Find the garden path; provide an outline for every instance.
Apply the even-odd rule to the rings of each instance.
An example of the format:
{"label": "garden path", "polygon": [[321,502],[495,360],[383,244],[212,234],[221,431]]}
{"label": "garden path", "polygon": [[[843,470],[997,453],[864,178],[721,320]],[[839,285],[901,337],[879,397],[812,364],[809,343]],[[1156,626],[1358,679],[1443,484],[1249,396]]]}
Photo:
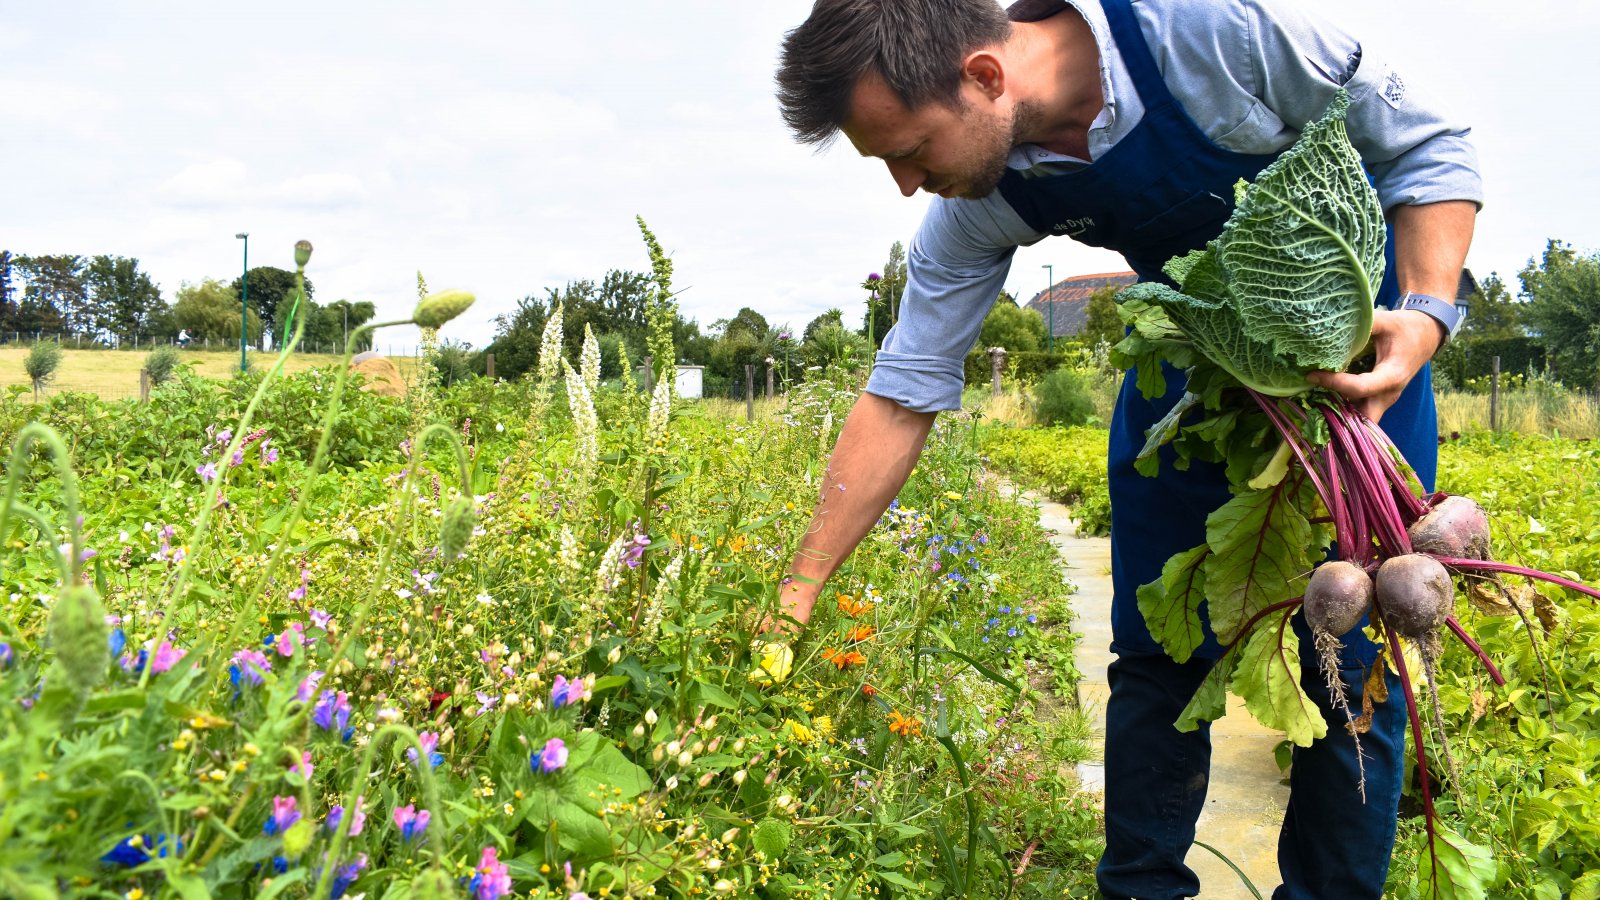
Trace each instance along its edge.
{"label": "garden path", "polygon": [[[1275,847],[1288,794],[1272,752],[1283,734],[1261,727],[1242,707],[1241,701],[1229,695],[1229,714],[1212,725],[1212,771],[1206,804],[1198,824],[1198,839],[1216,848],[1242,870],[1264,897],[1279,884]],[[1078,587],[1071,604],[1077,620],[1071,626],[1081,635],[1075,657],[1080,674],[1078,701],[1093,723],[1097,736],[1103,736],[1108,664],[1112,661],[1110,612],[1112,592],[1109,539],[1080,536],[1068,508],[1026,491],[1023,496],[1038,506],[1040,523],[1058,550],[1067,579]],[[1205,900],[1251,897],[1235,873],[1219,857],[1196,845],[1188,855],[1186,863],[1199,875]],[[1086,790],[1104,791],[1103,762],[1080,763],[1078,777]]]}

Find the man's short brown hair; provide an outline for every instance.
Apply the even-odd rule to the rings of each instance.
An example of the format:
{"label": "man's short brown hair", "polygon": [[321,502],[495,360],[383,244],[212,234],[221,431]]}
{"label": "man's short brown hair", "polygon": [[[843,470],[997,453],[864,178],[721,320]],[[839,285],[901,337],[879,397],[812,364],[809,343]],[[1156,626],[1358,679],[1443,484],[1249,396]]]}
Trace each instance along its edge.
{"label": "man's short brown hair", "polygon": [[1004,42],[1011,28],[1005,13],[994,0],[817,0],[807,20],[785,36],[776,80],[782,117],[801,143],[823,145],[830,141],[848,118],[853,90],[864,74],[876,73],[907,108],[914,110],[934,101],[953,105],[959,97],[961,61],[972,51]]}

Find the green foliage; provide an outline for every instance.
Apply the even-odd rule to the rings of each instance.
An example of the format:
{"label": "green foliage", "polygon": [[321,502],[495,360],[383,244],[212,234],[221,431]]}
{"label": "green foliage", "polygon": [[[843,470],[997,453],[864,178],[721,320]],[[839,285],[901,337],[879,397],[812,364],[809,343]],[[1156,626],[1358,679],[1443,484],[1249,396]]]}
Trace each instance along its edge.
{"label": "green foliage", "polygon": [[1524,336],[1525,332],[1521,321],[1524,308],[1510,293],[1502,279],[1496,273],[1492,273],[1479,283],[1467,300],[1471,309],[1456,339],[1471,338],[1500,339]]}
{"label": "green foliage", "polygon": [[1470,390],[1469,384],[1492,375],[1494,357],[1499,357],[1501,373],[1505,375],[1544,371],[1546,367],[1546,350],[1542,339],[1524,335],[1509,335],[1498,337],[1467,337],[1452,341],[1436,355],[1433,361],[1435,377],[1443,379],[1443,383]]}
{"label": "green foliage", "polygon": [[[529,422],[530,386],[472,380],[442,389],[433,422],[411,431],[403,405],[351,389],[338,369],[271,380],[257,370],[223,385],[180,374],[142,404],[63,395],[38,406],[0,397],[0,438],[36,414],[70,436],[84,475],[85,536],[116,628],[88,614],[101,639],[71,644],[115,655],[93,666],[102,683],[75,703],[60,694],[46,604],[33,601],[59,579],[58,535],[6,534],[7,585],[25,599],[0,611],[0,637],[8,646],[0,693],[0,804],[7,814],[0,858],[6,892],[172,893],[262,896],[280,889],[326,896],[335,869],[362,857],[350,894],[455,889],[493,847],[520,895],[813,896],[820,884],[881,896],[939,896],[948,870],[972,870],[975,883],[1000,884],[1025,848],[1036,848],[1023,896],[1049,896],[1090,883],[1097,821],[1054,772],[1073,761],[1082,727],[1060,723],[1028,677],[1070,678],[1070,631],[1047,636],[1038,620],[1061,622],[1062,582],[1030,509],[986,489],[968,421],[941,421],[902,502],[851,556],[796,651],[789,682],[764,688],[749,681],[753,623],[773,607],[787,555],[808,527],[817,474],[860,385],[848,372],[827,372],[793,392],[786,417],[732,428],[692,404],[671,410],[664,442],[649,445],[643,406],[599,388],[594,481],[579,487],[569,473],[585,427],[561,405]],[[36,459],[23,458],[18,501],[60,518],[62,489]],[[432,813],[424,841],[404,841],[393,814],[405,806]],[[965,789],[938,730],[984,775]],[[283,830],[266,824],[290,802],[301,819]],[[346,810],[340,830],[324,827],[334,803]],[[367,811],[362,834],[348,826],[358,801]],[[537,765],[558,739],[566,757]],[[418,733],[438,742],[411,759]]]}
{"label": "green foliage", "polygon": [[1521,319],[1544,347],[1551,369],[1558,379],[1572,386],[1600,389],[1600,251],[1582,255],[1569,246],[1551,239],[1539,263],[1530,262],[1519,274],[1526,300]]}
{"label": "green foliage", "polygon": [[431,361],[437,374],[439,384],[448,387],[466,379],[474,377],[480,373],[480,355],[471,350],[470,345],[461,342],[445,339],[431,356]]}
{"label": "green foliage", "polygon": [[59,343],[53,340],[37,342],[31,346],[28,354],[24,359],[24,368],[32,383],[35,393],[39,392],[55,375],[63,358],[63,352]]}
{"label": "green foliage", "polygon": [[1137,284],[1120,292],[1125,318],[1148,307],[1159,307],[1207,359],[1250,388],[1272,396],[1293,396],[1311,389],[1303,376],[1311,369],[1343,371],[1368,343],[1377,288],[1383,277],[1386,234],[1382,208],[1346,131],[1344,117],[1350,99],[1341,89],[1325,113],[1249,185],[1240,182],[1236,209],[1218,238],[1202,249],[1169,261],[1163,271],[1182,287],[1178,292],[1157,281]]}
{"label": "green foliage", "polygon": [[1095,404],[1092,394],[1092,378],[1088,374],[1069,367],[1061,367],[1048,374],[1032,388],[1033,409],[1036,421],[1045,426],[1073,426],[1089,424],[1095,413]]}
{"label": "green foliage", "polygon": [[979,350],[985,351],[996,346],[1002,347],[1011,352],[1035,352],[1041,349],[1045,343],[1046,331],[1044,320],[1037,311],[1022,309],[1013,302],[996,304],[984,320],[978,341]]}
{"label": "green foliage", "polygon": [[848,370],[866,363],[870,350],[865,337],[836,324],[824,324],[815,329],[802,347],[803,358],[808,365],[828,368],[838,366]]}
{"label": "green foliage", "polygon": [[[1075,352],[1062,350],[1057,352],[1019,352],[1007,354],[1003,376],[1009,382],[1013,380],[1025,384],[1032,384],[1063,365],[1075,362],[1079,358]],[[964,372],[966,383],[970,385],[988,384],[992,374],[992,363],[987,353],[979,350],[968,354],[964,361]]]}
{"label": "green foliage", "polygon": [[170,311],[162,297],[159,289],[147,273],[140,271],[137,259],[99,255],[89,259],[84,271],[83,278],[92,311],[92,333],[99,335],[115,335],[130,343],[136,336],[160,339],[172,334]]}
{"label": "green foliage", "polygon": [[[264,322],[277,323],[280,304],[296,290],[296,272],[268,265],[250,268],[245,275],[232,279],[229,288],[232,292],[236,309],[245,286],[244,277],[248,277],[248,307]],[[314,288],[311,280],[305,279],[304,286],[307,300],[314,299]],[[237,313],[235,313],[234,339],[238,337],[237,322]],[[252,329],[252,340],[257,340]]]}
{"label": "green foliage", "polygon": [[173,346],[164,344],[151,351],[146,357],[141,369],[148,375],[151,386],[159,386],[174,377],[182,363],[180,352]]}
{"label": "green foliage", "polygon": [[673,370],[678,360],[674,342],[674,324],[678,319],[677,307],[671,287],[673,267],[671,261],[641,216],[637,216],[636,220],[647,247],[651,264],[651,282],[653,289],[646,310],[648,329],[646,347],[653,360],[657,379],[666,378]]}
{"label": "green foliage", "polygon": [[[301,304],[295,316],[305,318],[301,348],[316,352],[340,352],[344,350],[346,337],[373,319],[376,314],[375,305],[369,301],[353,302],[342,300],[323,306],[309,299]],[[284,341],[290,333],[289,317],[292,304],[284,303],[277,306],[274,333],[278,342]],[[371,348],[371,337],[368,333],[359,339],[355,351],[360,352]]]}
{"label": "green foliage", "polygon": [[1091,348],[1104,344],[1108,346],[1115,345],[1124,336],[1124,325],[1117,311],[1116,297],[1118,290],[1110,285],[1093,291],[1086,307],[1086,320],[1084,328],[1077,336],[1077,340]]}
{"label": "green foliage", "polygon": [[[1462,837],[1493,852],[1493,861],[1460,849],[1440,860],[1446,869],[1497,866],[1500,873],[1485,882],[1496,898],[1592,897],[1600,880],[1600,830],[1593,825],[1600,810],[1600,697],[1591,674],[1600,654],[1600,610],[1591,599],[1554,587],[1507,576],[1503,595],[1489,583],[1458,593],[1456,613],[1504,675],[1506,686],[1494,687],[1472,654],[1452,641],[1441,660],[1440,693],[1447,739],[1462,776],[1440,803],[1445,822]],[[1493,555],[1595,584],[1600,581],[1600,451],[1592,443],[1514,434],[1477,434],[1441,445],[1438,484],[1442,490],[1475,498],[1490,513]],[[1404,819],[1386,896],[1418,897],[1417,884],[1428,876],[1421,818]],[[1527,619],[1515,614],[1511,598],[1523,607]]]}
{"label": "green foliage", "polygon": [[1108,444],[1108,434],[1104,427],[1077,427],[1072,428],[1028,429],[988,428],[983,431],[983,449],[991,464],[1023,484],[1043,491],[1053,500],[1070,506],[1082,533],[1102,536],[1110,533],[1110,503],[1106,479]]}
{"label": "green foliage", "polygon": [[[206,278],[197,284],[184,283],[180,286],[172,312],[174,327],[187,331],[195,340],[204,342],[237,343],[240,338],[240,320],[241,302],[238,292],[216,280]],[[262,319],[253,306],[248,310],[247,343],[254,347],[259,345],[263,331]]]}

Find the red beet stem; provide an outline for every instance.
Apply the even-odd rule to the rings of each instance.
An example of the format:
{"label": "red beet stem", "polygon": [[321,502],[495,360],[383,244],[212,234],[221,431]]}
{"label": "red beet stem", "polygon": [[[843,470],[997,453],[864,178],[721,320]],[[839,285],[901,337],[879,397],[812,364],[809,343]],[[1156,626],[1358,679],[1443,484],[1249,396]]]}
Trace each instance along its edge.
{"label": "red beet stem", "polygon": [[1600,600],[1600,591],[1587,585],[1545,572],[1521,566],[1491,561],[1449,557],[1434,557],[1438,562],[1450,568],[1471,571],[1499,572],[1547,581]]}
{"label": "red beet stem", "polygon": [[1505,686],[1505,680],[1486,652],[1470,636],[1459,623],[1454,616],[1448,616],[1445,621],[1448,628],[1476,655],[1486,668],[1491,678],[1497,686]]}

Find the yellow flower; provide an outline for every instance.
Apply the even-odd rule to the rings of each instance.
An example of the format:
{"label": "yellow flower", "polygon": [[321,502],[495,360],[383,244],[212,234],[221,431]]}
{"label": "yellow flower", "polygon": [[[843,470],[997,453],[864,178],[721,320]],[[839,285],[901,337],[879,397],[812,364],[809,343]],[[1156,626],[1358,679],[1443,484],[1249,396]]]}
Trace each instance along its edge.
{"label": "yellow flower", "polygon": [[815,736],[812,729],[792,719],[787,719],[784,724],[793,738],[802,743],[808,743],[812,741]]}
{"label": "yellow flower", "polygon": [[756,645],[754,649],[758,664],[758,668],[750,673],[749,680],[757,684],[776,684],[787,680],[792,671],[794,656],[793,650],[788,644],[776,641],[765,641]]}
{"label": "yellow flower", "polygon": [[959,501],[963,499],[963,495],[961,493],[953,491],[947,491],[944,496],[948,499],[954,501]]}

